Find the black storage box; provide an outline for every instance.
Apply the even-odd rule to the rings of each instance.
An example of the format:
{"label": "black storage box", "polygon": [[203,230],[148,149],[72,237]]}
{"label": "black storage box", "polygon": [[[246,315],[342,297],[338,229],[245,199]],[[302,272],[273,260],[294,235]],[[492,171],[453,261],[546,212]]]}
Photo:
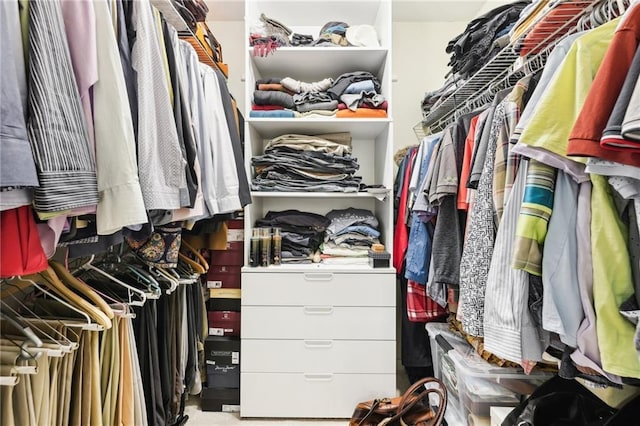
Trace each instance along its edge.
{"label": "black storage box", "polygon": [[241,308],[241,299],[237,298],[210,298],[208,302],[208,311],[233,311],[240,312]]}
{"label": "black storage box", "polygon": [[240,339],[236,337],[230,337],[208,336],[205,340],[204,345],[206,365],[240,365]]}
{"label": "black storage box", "polygon": [[369,249],[368,256],[369,262],[369,266],[373,268],[390,268],[390,253],[386,252],[387,251],[381,252],[375,252]]}
{"label": "black storage box", "polygon": [[231,365],[218,365],[220,364],[211,365],[207,360],[207,387],[212,388],[240,388],[240,371],[239,364]]}
{"label": "black storage box", "polygon": [[226,412],[240,412],[240,393],[239,389],[227,388],[229,389],[221,388],[203,388],[201,395],[201,411]]}

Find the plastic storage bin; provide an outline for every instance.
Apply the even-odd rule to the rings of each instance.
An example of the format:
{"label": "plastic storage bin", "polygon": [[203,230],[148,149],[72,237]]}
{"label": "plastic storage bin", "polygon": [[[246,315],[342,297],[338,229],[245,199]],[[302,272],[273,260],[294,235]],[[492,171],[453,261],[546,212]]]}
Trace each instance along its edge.
{"label": "plastic storage bin", "polygon": [[459,411],[466,418],[474,417],[489,418],[491,406],[514,407],[518,405],[522,397],[530,394],[541,384],[552,377],[552,373],[535,372],[527,376],[521,369],[503,368],[490,364],[476,354],[472,348],[465,352],[456,350],[448,352],[448,356],[453,362],[455,373],[459,405]]}
{"label": "plastic storage bin", "polygon": [[[441,359],[444,354],[453,348],[458,348],[462,350],[466,350],[469,348],[469,344],[461,337],[449,330],[449,325],[446,323],[427,323],[425,327],[429,335],[430,341],[430,346],[434,372],[434,376],[439,379],[443,379],[440,371]],[[437,336],[441,336],[441,338],[437,338]]]}

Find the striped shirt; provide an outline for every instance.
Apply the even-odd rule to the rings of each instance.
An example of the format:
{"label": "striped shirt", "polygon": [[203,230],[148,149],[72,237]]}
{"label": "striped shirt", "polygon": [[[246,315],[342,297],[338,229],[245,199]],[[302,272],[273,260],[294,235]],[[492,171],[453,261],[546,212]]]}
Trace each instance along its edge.
{"label": "striped shirt", "polygon": [[38,212],[53,212],[94,205],[98,202],[97,186],[95,165],[90,150],[87,131],[70,58],[59,1],[55,0],[31,0],[29,4],[29,72],[28,130],[41,187],[35,189],[34,206]]}

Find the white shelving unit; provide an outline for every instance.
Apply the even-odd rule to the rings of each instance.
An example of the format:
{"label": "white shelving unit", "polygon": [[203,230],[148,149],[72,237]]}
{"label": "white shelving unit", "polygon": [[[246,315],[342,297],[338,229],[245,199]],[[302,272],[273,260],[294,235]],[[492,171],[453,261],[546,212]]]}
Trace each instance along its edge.
{"label": "white shelving unit", "polygon": [[388,117],[392,117],[391,98],[391,0],[288,0],[284,1],[248,0],[245,4],[245,25],[247,40],[251,24],[257,22],[261,13],[286,25],[295,32],[317,36],[323,25],[331,21],[341,21],[350,25],[369,24],[376,28],[381,44],[380,48],[334,47],[281,47],[268,57],[254,57],[252,47],[246,50],[246,85],[245,162],[248,179],[253,179],[251,157],[262,154],[268,140],[286,133],[311,134],[351,132],[353,153],[361,167],[357,173],[365,184],[382,184],[389,190],[385,197],[372,193],[252,192],[253,203],[245,209],[245,265],[242,270],[241,387],[241,417],[348,418],[359,401],[396,394],[396,295],[395,272],[393,268],[372,268],[367,265],[337,265],[321,264],[272,266],[265,268],[247,266],[250,238],[254,223],[268,212],[292,209],[324,214],[334,209],[353,207],[371,210],[380,222],[381,240],[390,253],[393,245],[393,124],[391,118],[379,119],[301,118],[283,119],[250,118],[249,113],[256,80],[262,78],[290,77],[307,82],[336,77],[346,72],[369,71],[379,79],[382,93],[389,102]]}

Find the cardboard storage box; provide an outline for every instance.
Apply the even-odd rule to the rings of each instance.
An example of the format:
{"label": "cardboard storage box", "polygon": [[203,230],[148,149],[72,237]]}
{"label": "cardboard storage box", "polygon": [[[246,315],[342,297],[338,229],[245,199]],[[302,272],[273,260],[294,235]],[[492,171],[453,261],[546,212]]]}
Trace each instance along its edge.
{"label": "cardboard storage box", "polygon": [[203,388],[201,395],[201,407],[202,411],[225,412],[240,412],[240,392],[238,388]]}
{"label": "cardboard storage box", "polygon": [[232,241],[227,243],[227,250],[210,250],[210,264],[214,266],[242,266],[244,263],[244,241]]}
{"label": "cardboard storage box", "polygon": [[217,265],[211,265],[207,274],[207,286],[209,289],[228,288],[241,288],[241,266]]}
{"label": "cardboard storage box", "polygon": [[240,365],[211,365],[207,360],[207,387],[212,388],[240,388]]}
{"label": "cardboard storage box", "polygon": [[205,340],[204,345],[206,365],[240,365],[240,339],[236,337],[230,337],[208,336]]}
{"label": "cardboard storage box", "polygon": [[208,311],[209,327],[209,335],[216,336],[240,336],[240,313],[235,311]]}

